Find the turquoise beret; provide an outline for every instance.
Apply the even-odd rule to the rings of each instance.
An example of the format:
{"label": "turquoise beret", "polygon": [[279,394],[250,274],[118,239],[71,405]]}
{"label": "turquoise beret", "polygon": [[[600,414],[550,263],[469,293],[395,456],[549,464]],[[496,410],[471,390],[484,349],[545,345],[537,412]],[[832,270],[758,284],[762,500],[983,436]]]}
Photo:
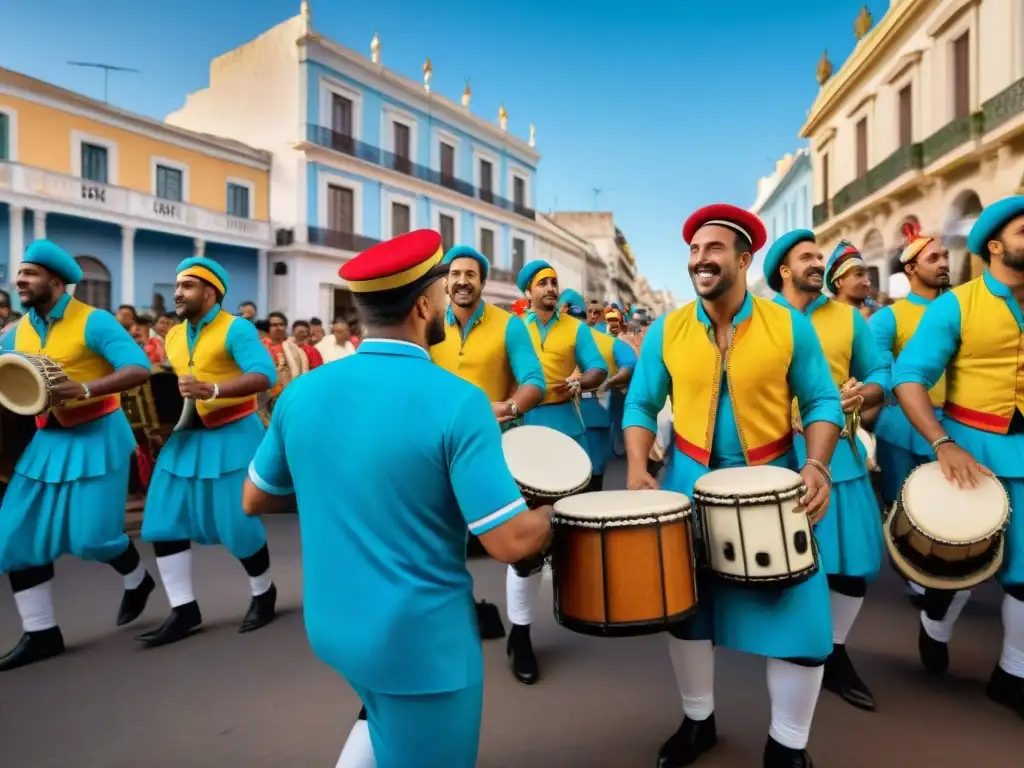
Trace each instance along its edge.
{"label": "turquoise beret", "polygon": [[797,245],[804,242],[816,242],[815,234],[811,230],[803,229],[797,229],[784,234],[772,244],[765,257],[763,267],[763,273],[765,281],[769,288],[777,292],[781,291],[782,286],[781,277],[779,273],[783,262],[790,250]]}
{"label": "turquoise beret", "polygon": [[59,277],[67,284],[76,284],[82,280],[83,276],[82,270],[75,259],[65,250],[51,241],[45,240],[36,240],[29,245],[22,259],[23,263],[29,263],[41,266]]}
{"label": "turquoise beret", "polygon": [[845,261],[847,257],[855,256],[861,258],[859,250],[849,241],[844,239],[839,242],[835,247],[827,262],[825,270],[825,284],[834,295],[836,292],[834,285],[834,272],[839,265],[841,261]]}
{"label": "turquoise beret", "polygon": [[970,252],[988,261],[989,257],[987,243],[997,237],[1002,228],[1013,219],[1024,214],[1024,195],[1018,195],[1002,199],[984,208],[973,225],[967,237],[967,247]]}
{"label": "turquoise beret", "polygon": [[478,262],[480,266],[483,280],[487,280],[489,273],[489,263],[486,257],[478,251],[470,246],[466,245],[456,245],[447,252],[442,263],[449,264],[454,260],[458,258],[471,258]]}
{"label": "turquoise beret", "polygon": [[583,296],[573,289],[565,289],[562,293],[558,300],[558,305],[561,306],[566,304],[583,309],[585,309],[585,302]]}
{"label": "turquoise beret", "polygon": [[549,263],[543,260],[533,260],[525,265],[520,271],[517,278],[517,286],[520,291],[524,293],[526,292],[532,280],[537,273],[543,269],[549,268],[554,269]]}
{"label": "turquoise beret", "polygon": [[217,262],[204,256],[193,256],[183,260],[177,267],[176,272],[179,276],[186,271],[195,270],[191,273],[195,276],[205,280],[219,290],[222,288],[216,285],[210,280],[204,277],[200,274],[196,274],[196,271],[205,270],[212,274],[223,286],[222,294],[226,295],[229,285],[229,280],[227,271]]}

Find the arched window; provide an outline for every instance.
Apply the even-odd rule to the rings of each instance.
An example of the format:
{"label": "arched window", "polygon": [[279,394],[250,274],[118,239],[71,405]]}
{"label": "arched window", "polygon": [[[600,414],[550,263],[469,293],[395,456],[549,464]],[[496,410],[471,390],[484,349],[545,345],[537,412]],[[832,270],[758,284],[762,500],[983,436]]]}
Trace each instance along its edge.
{"label": "arched window", "polygon": [[75,259],[83,271],[83,278],[75,287],[75,297],[85,303],[95,307],[111,311],[111,280],[109,271],[99,260],[89,256],[80,256]]}

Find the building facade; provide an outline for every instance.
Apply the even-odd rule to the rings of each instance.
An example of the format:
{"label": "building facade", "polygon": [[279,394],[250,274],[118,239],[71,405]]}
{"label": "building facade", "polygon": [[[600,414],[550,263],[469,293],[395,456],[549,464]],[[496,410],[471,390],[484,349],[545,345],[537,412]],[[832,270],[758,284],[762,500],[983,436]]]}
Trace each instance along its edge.
{"label": "building facade", "polygon": [[591,273],[604,265],[593,247],[589,243],[553,222],[548,216],[538,213],[536,218],[541,230],[536,237],[534,258],[543,259],[552,264],[558,274],[560,287],[564,290],[570,288],[584,294],[593,294],[586,287],[591,278]]}
{"label": "building facade", "polygon": [[616,302],[625,307],[631,306],[637,301],[636,282],[638,275],[636,261],[625,235],[615,224],[613,214],[609,212],[554,212],[549,216],[557,225],[569,231],[590,245],[599,256],[605,267],[603,285],[595,281],[592,285],[595,290],[590,290],[588,298],[596,298],[607,303]]}
{"label": "building facade", "polygon": [[375,35],[367,58],[328,39],[315,31],[308,3],[302,3],[299,15],[211,62],[209,87],[189,95],[183,107],[166,118],[170,124],[227,135],[273,153],[271,216],[276,223],[275,247],[271,250],[270,306],[295,315],[329,317],[354,313],[351,297],[337,271],[344,261],[380,241],[419,227],[440,231],[446,247],[462,242],[480,249],[493,263],[484,297],[497,304],[509,304],[519,296],[514,279],[521,266],[537,254],[537,240],[545,231],[534,212],[537,166],[540,159],[532,138],[526,142],[508,132],[508,115],[503,106],[495,122],[472,113],[469,85],[458,104],[431,90],[432,65],[426,60],[420,83],[383,67],[383,42]]}
{"label": "building facade", "polygon": [[[773,173],[758,180],[757,198],[750,210],[761,218],[767,230],[769,244],[787,232],[797,229],[810,229],[812,225],[813,174],[808,149],[801,148],[794,154],[788,154],[778,161]],[[772,294],[763,283],[763,260],[767,249],[763,249],[755,258],[748,275],[748,285],[759,295]]]}
{"label": "building facade", "polygon": [[222,262],[232,276],[228,306],[246,300],[267,302],[267,248],[272,244],[268,216],[270,155],[235,142],[172,127],[14,72],[0,68],[0,284],[10,291],[26,246],[35,239],[48,238],[65,248],[80,262],[86,278],[74,290],[86,302],[111,311],[122,303],[157,309],[173,309],[174,266],[185,257],[202,252]]}
{"label": "building facade", "polygon": [[940,233],[951,250],[954,281],[959,282],[978,272],[980,262],[966,254],[965,236],[981,208],[1006,195],[1017,193],[1024,184],[1024,0],[895,0],[875,27],[865,10],[855,25],[859,40],[848,60],[834,73],[826,57],[819,65],[820,90],[800,134],[809,140],[814,182],[813,224],[823,246],[830,247],[844,237],[858,245],[871,264],[872,276],[882,291],[888,292],[890,276],[897,271],[903,224],[913,219],[927,232]]}

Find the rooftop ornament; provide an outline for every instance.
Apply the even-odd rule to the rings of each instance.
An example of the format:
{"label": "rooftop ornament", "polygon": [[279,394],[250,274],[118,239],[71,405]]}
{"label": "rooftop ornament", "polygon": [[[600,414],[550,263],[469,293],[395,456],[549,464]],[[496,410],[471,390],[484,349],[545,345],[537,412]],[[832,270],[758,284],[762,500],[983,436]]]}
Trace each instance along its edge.
{"label": "rooftop ornament", "polygon": [[370,44],[371,58],[373,64],[380,65],[381,63],[381,43],[379,35],[379,31],[375,31]]}
{"label": "rooftop ornament", "polygon": [[823,54],[817,66],[817,79],[819,86],[823,87],[832,76],[834,71],[832,63],[829,58],[826,49]]}

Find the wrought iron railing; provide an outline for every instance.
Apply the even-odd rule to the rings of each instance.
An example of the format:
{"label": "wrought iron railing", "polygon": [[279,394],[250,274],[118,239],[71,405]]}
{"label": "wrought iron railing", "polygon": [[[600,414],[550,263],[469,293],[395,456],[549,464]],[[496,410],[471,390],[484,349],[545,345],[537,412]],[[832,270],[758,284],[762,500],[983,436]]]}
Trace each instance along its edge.
{"label": "wrought iron railing", "polygon": [[993,130],[1024,111],[1024,77],[1011,85],[995,96],[985,102],[982,106],[982,113],[984,117],[984,127],[985,131]]}
{"label": "wrought iron railing", "polygon": [[980,137],[984,132],[984,112],[977,112],[954,119],[927,138],[922,144],[922,162],[925,167],[973,139]]}
{"label": "wrought iron railing", "polygon": [[309,244],[360,253],[380,243],[380,240],[352,233],[311,226],[308,228],[308,240]]}

